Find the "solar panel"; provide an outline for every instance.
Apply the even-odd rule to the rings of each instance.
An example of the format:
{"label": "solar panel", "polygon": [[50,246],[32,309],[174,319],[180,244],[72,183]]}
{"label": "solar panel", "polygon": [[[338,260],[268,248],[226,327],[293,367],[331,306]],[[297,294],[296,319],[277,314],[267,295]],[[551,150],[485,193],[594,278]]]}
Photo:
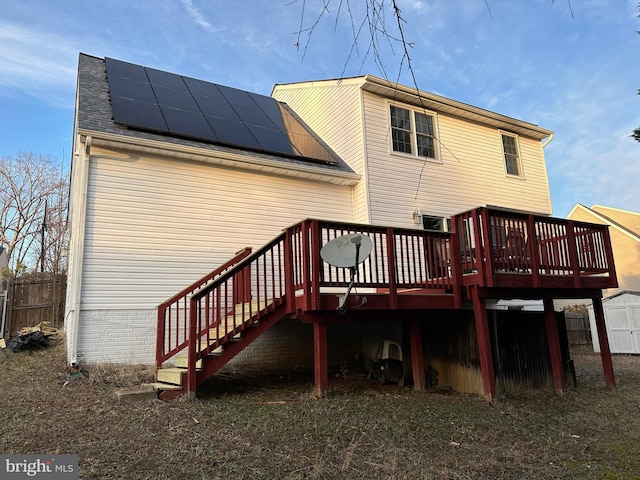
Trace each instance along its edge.
{"label": "solar panel", "polygon": [[252,125],[248,125],[247,127],[265,151],[268,151],[280,153],[290,156],[300,156],[299,152],[297,152],[287,138],[279,130],[272,128],[268,128]]}
{"label": "solar panel", "polygon": [[115,77],[109,80],[111,96],[126,98],[137,101],[152,103],[156,102],[155,94],[149,83],[139,81],[121,77]]}
{"label": "solar panel", "polygon": [[211,128],[205,117],[199,113],[162,106],[160,106],[169,131],[174,134],[179,135],[208,140],[217,140],[217,137]]}
{"label": "solar panel", "polygon": [[302,124],[273,98],[162,71],[107,58],[105,62],[115,122],[127,126],[246,149],[266,152],[289,157],[335,163],[331,155],[310,133]]}
{"label": "solar panel", "polygon": [[199,108],[196,102],[190,93],[184,88],[181,90],[153,85],[153,90],[159,105],[188,111],[201,113]]}
{"label": "solar panel", "polygon": [[240,119],[231,106],[223,97],[213,97],[201,95],[194,95],[194,98],[200,109],[203,114],[213,116],[224,119],[228,119],[232,121],[240,121]]}
{"label": "solar panel", "polygon": [[255,138],[243,123],[220,118],[207,116],[207,119],[213,130],[220,142],[228,145],[243,146],[255,150],[262,150],[262,146]]}
{"label": "solar panel", "polygon": [[186,85],[181,76],[171,73],[149,68],[145,68],[150,83],[155,86],[160,86],[164,87],[177,89],[186,90]]}
{"label": "solar panel", "polygon": [[106,67],[110,82],[112,77],[121,77],[141,81],[148,81],[144,67],[138,65],[125,62],[108,58],[105,58]]}
{"label": "solar panel", "polygon": [[159,106],[155,104],[118,97],[112,97],[111,100],[115,122],[146,129],[162,132],[168,132],[167,126]]}

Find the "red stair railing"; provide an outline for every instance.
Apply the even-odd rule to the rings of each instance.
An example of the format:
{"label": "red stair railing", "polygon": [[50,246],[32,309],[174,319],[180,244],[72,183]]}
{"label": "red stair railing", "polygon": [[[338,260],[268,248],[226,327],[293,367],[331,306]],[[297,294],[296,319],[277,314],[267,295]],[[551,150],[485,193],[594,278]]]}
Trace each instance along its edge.
{"label": "red stair railing", "polygon": [[159,369],[163,363],[185,348],[188,341],[188,331],[186,327],[189,316],[189,296],[195,291],[201,288],[212,280],[228,270],[250,254],[252,249],[248,246],[236,253],[233,258],[163,302],[157,308],[157,334],[156,357],[156,365]]}
{"label": "red stair railing", "polygon": [[191,294],[189,299],[188,352],[187,390],[195,393],[196,383],[196,365],[198,360],[211,354],[219,347],[230,341],[245,329],[260,321],[260,318],[274,310],[284,302],[287,289],[287,268],[291,268],[285,256],[287,249],[285,241],[289,233],[285,232],[260,249]]}

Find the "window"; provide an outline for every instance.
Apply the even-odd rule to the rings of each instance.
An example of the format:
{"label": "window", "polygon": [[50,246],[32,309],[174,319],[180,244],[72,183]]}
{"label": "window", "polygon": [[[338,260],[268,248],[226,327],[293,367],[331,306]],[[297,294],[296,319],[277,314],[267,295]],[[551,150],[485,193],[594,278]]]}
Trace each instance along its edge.
{"label": "window", "polygon": [[510,175],[521,176],[521,171],[518,151],[517,138],[511,135],[502,134],[502,141],[506,172]]}
{"label": "window", "polygon": [[435,138],[434,117],[423,113],[391,105],[390,110],[391,117],[392,151],[434,159],[436,158]]}
{"label": "window", "polygon": [[[423,214],[422,219],[423,228],[426,230],[437,231],[451,231],[451,219],[447,218],[446,222],[444,217],[424,215]],[[446,230],[444,229],[446,225]]]}

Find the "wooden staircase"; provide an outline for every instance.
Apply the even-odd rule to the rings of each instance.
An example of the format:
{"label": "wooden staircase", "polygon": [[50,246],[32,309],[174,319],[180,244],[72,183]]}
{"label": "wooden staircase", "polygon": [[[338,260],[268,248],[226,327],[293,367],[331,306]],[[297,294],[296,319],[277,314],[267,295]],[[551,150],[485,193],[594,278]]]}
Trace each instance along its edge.
{"label": "wooden staircase", "polygon": [[[258,310],[259,306],[257,302],[238,304],[219,325],[210,328],[207,340],[200,340],[198,347],[198,358],[195,363],[196,381],[196,387],[203,383],[275,323],[284,316],[284,308],[270,309],[274,302],[270,300],[262,310]],[[188,386],[189,356],[187,352],[182,352],[173,356],[172,362],[168,362],[157,370],[156,382],[152,384],[161,399],[169,399],[189,393]]]}

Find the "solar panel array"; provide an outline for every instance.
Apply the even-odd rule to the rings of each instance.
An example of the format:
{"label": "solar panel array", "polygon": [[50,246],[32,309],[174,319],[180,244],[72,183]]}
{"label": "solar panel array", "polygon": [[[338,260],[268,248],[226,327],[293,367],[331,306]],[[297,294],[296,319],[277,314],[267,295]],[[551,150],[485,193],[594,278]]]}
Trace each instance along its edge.
{"label": "solar panel array", "polygon": [[294,117],[273,98],[113,59],[105,58],[114,122],[131,127],[182,137],[290,157],[331,163],[335,163],[334,158]]}

